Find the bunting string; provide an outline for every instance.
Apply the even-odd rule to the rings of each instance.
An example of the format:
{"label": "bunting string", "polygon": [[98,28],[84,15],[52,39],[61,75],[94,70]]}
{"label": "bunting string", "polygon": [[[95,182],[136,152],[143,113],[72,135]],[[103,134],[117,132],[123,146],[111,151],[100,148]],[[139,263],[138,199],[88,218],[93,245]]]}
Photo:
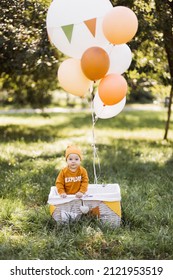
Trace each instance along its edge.
{"label": "bunting string", "polygon": [[64,25],[62,26],[57,26],[53,28],[61,28],[63,31],[69,42],[70,43],[71,43],[73,32],[75,26],[81,24],[85,24],[85,25],[90,32],[93,36],[94,38],[96,35],[96,27],[98,16],[97,18],[93,18],[77,23]]}

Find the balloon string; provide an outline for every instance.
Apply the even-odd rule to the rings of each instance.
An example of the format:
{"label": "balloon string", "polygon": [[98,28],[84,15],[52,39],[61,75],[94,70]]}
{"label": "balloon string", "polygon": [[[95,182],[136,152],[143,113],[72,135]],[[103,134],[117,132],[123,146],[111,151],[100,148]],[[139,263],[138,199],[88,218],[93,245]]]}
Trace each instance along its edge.
{"label": "balloon string", "polygon": [[[93,100],[94,94],[94,90],[92,87],[92,93],[91,91],[92,96],[91,103],[92,121],[92,140],[93,156],[93,164],[94,180],[94,184],[97,184],[98,183],[98,179],[100,176],[101,170],[99,157],[97,152],[97,148],[95,142],[95,125],[98,119],[95,115],[94,111]],[[99,176],[97,176],[96,164],[98,164],[99,174]]]}

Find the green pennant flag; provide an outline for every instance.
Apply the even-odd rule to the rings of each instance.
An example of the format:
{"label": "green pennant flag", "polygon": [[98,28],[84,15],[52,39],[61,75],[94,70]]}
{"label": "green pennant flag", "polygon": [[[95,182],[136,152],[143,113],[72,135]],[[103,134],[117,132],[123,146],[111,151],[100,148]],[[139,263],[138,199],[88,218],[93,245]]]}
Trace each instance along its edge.
{"label": "green pennant flag", "polygon": [[70,25],[61,26],[61,27],[65,34],[69,42],[70,43],[71,43],[72,35],[74,24],[70,24]]}

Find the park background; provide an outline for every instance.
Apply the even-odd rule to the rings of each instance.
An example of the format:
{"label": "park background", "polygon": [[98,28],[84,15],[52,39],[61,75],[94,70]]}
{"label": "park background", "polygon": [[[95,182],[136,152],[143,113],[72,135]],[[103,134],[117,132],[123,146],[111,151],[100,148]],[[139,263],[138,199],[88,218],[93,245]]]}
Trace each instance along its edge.
{"label": "park background", "polygon": [[81,146],[84,153],[83,165],[87,168],[91,182],[93,182],[92,123],[89,95],[84,99],[70,95],[60,88],[56,77],[58,66],[66,57],[50,44],[47,36],[45,19],[51,1],[45,0],[6,1],[1,0],[1,15],[2,23],[0,28],[1,52],[0,59],[1,63],[0,120],[0,210],[0,259],[173,259],[173,207],[172,203],[173,191],[173,140],[171,108],[172,103],[173,65],[172,45],[173,39],[172,31],[173,23],[173,1],[139,1],[110,1],[115,5],[123,5],[131,8],[137,15],[139,22],[139,28],[137,34],[129,44],[133,54],[132,64],[125,74],[129,87],[126,106],[118,116],[105,120],[98,119],[95,128],[96,142],[101,168],[99,181],[105,183],[118,183],[121,189],[122,201],[122,224],[120,228],[112,228],[107,225],[103,225],[96,219],[84,217],[78,223],[74,222],[63,226],[57,225],[50,216],[47,201],[50,188],[54,183],[58,172],[64,164],[64,151],[69,141]]}

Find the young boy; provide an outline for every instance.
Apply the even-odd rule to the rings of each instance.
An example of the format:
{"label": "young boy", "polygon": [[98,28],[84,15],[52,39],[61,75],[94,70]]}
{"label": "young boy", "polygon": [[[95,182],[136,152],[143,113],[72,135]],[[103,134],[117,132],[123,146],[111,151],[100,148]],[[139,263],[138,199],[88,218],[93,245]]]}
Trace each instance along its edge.
{"label": "young boy", "polygon": [[56,185],[59,195],[63,198],[64,198],[69,194],[75,194],[77,198],[81,198],[86,191],[87,191],[88,185],[88,181],[89,181],[87,172],[85,168],[81,166],[81,163],[82,157],[80,149],[74,146],[68,146],[65,153],[66,163],[67,161],[67,166],[61,170],[56,180]]}

